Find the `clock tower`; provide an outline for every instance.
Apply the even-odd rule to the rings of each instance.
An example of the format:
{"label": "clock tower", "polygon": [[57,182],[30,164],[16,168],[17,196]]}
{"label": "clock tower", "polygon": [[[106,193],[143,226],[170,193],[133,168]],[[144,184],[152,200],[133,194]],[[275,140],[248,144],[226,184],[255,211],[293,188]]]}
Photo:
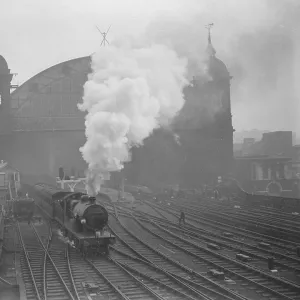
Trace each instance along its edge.
{"label": "clock tower", "polygon": [[189,188],[194,188],[200,185],[201,183],[214,184],[217,180],[219,176],[227,176],[231,171],[233,160],[233,133],[231,109],[230,96],[230,85],[231,77],[224,63],[216,57],[216,51],[212,44],[210,30],[211,24],[208,28],[208,42],[206,53],[207,79],[202,76],[195,76],[191,85],[185,88],[184,92],[185,100],[185,104],[174,124],[174,130],[180,137],[181,145],[181,164],[180,185]]}

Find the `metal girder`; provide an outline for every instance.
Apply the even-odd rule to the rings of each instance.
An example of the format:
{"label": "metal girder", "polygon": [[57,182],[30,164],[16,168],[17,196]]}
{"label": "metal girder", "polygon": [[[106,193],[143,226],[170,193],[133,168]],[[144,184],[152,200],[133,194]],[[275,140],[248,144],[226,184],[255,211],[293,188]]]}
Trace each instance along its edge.
{"label": "metal girder", "polygon": [[38,117],[40,116],[34,117],[13,117],[13,131],[17,132],[46,131],[84,131],[85,128],[84,123],[84,118],[78,116],[66,116]]}
{"label": "metal girder", "polygon": [[77,108],[77,104],[82,102],[83,90],[83,85],[87,80],[87,76],[90,71],[90,57],[83,57],[77,59],[71,60],[54,66],[47,69],[30,79],[15,90],[11,95],[11,109],[13,125],[13,131],[23,132],[28,131],[65,131],[84,130],[84,114]]}

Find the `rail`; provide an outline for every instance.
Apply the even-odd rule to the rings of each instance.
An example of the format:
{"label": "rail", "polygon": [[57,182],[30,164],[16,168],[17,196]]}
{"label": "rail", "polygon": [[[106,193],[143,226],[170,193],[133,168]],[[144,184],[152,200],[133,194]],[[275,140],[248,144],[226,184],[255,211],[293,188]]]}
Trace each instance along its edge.
{"label": "rail", "polygon": [[[75,300],[75,299],[69,289],[65,281],[61,275],[48,250],[49,250],[50,244],[52,237],[52,231],[50,226],[50,232],[49,237],[47,241],[47,246],[45,247],[34,225],[31,225],[37,238],[39,241],[45,253],[44,266],[44,289],[45,289],[46,285],[46,273],[45,273],[47,269],[46,268],[46,264],[47,260],[46,258],[47,256],[51,263],[54,268],[56,273],[60,280],[63,284],[66,291],[71,300]],[[46,292],[46,290],[44,290],[44,294],[44,295],[48,294]]]}
{"label": "rail", "polygon": [[[205,297],[209,298],[208,294],[214,299],[236,299],[243,300],[248,299],[243,296],[212,280],[198,272],[187,267],[183,265],[178,261],[174,259],[160,251],[151,243],[151,245],[126,227],[121,220],[117,220],[119,229],[120,230],[125,233],[120,233],[120,237],[123,241],[125,239],[130,241],[130,245],[133,249],[137,249],[141,248],[139,256],[144,260],[159,268],[163,271],[173,276],[186,283],[190,286],[196,288],[201,296],[205,295]],[[118,237],[118,232],[114,229],[112,229],[114,234]],[[191,276],[195,279],[189,281],[188,277],[192,277]],[[158,262],[159,257],[159,266],[155,263]],[[185,275],[181,275],[184,271]]]}
{"label": "rail", "polygon": [[43,298],[40,294],[39,290],[38,289],[37,285],[33,272],[30,261],[30,259],[26,250],[26,248],[21,232],[19,222],[17,222],[17,226],[19,237],[20,242],[23,250],[26,261],[31,277],[32,282],[35,290],[35,294],[36,294],[38,300],[42,300]]}
{"label": "rail", "polygon": [[[257,286],[258,287],[274,294],[284,299],[293,299],[289,296],[289,292],[295,295],[300,292],[300,287],[281,278],[278,278],[247,264],[236,261],[229,257],[216,253],[185,238],[179,236],[152,222],[152,228],[139,221],[138,222],[141,226],[157,237],[166,240],[171,245],[177,249],[179,249],[197,259],[201,259],[202,262],[206,262],[207,265],[213,265],[218,269],[222,269],[229,274],[234,277]],[[283,294],[278,291],[283,286],[288,289],[288,294]],[[258,283],[259,278],[263,278],[268,281],[265,283]],[[269,288],[270,283],[276,284],[276,288]],[[159,233],[153,231],[155,227],[159,229]],[[175,237],[177,241],[173,241]]]}
{"label": "rail", "polygon": [[[268,280],[272,280],[281,284],[282,287],[285,286],[285,288],[289,288],[293,290],[294,290],[294,292],[289,292],[294,294],[296,289],[299,293],[300,290],[300,286],[293,283],[289,280],[285,280],[285,279],[274,276],[273,277],[270,273],[267,274],[263,271],[262,273],[260,270],[253,266],[247,264],[247,269],[252,270],[252,272],[260,273],[262,277],[263,277]],[[182,238],[166,229],[166,225],[159,226],[157,221],[151,222],[154,227],[159,227],[160,232],[166,232],[164,233],[180,239],[187,244],[192,244],[190,243],[192,242]],[[199,213],[197,214],[194,207],[191,213],[190,211],[190,215],[193,211],[195,214],[195,219],[192,221],[198,221],[199,217]],[[172,210],[174,209],[174,205],[172,205],[172,208],[165,206],[160,206],[160,209],[167,210]],[[202,227],[198,228],[202,236],[203,232],[204,230],[205,232],[205,227],[201,226]],[[293,265],[295,266],[289,266],[289,268],[298,270],[297,265]],[[279,288],[274,286],[275,287],[273,292],[277,293],[278,290],[279,292]],[[224,225],[220,230],[220,231],[221,236],[224,231]],[[186,202],[182,208],[180,209],[184,209],[187,210],[187,206]],[[289,293],[285,293],[287,294],[281,296],[284,300],[284,296],[286,297]],[[209,235],[210,239],[215,235],[213,234]],[[149,215],[150,220],[153,217]],[[199,247],[199,245],[191,245],[194,246]],[[276,254],[279,256],[282,254],[278,253]],[[270,284],[266,282],[265,286]],[[216,252],[215,256],[219,256]],[[282,269],[286,269],[284,265]],[[188,223],[189,227],[191,226],[190,222],[189,224]],[[285,257],[286,259],[290,257]],[[239,228],[235,229],[239,230]],[[215,243],[218,244],[218,242]],[[276,287],[277,291],[275,289]]]}
{"label": "rail", "polygon": [[[50,244],[52,240],[52,231],[50,226],[48,229],[48,233],[47,239],[45,245],[42,240],[39,233],[33,224],[27,226],[31,226],[29,227],[23,225],[21,230],[19,221],[17,223],[17,227],[20,239],[21,244],[27,264],[27,268],[30,274],[30,278],[35,291],[36,297],[38,300],[42,300],[51,299],[53,296],[48,296],[49,292],[54,292],[58,287],[56,283],[51,290],[47,290],[47,286],[49,279],[48,272],[52,275],[51,278],[55,280],[57,277],[61,285],[61,289],[67,298],[71,300],[79,300],[79,298],[75,287],[73,285],[74,294],[69,290],[68,286],[60,272],[57,265],[54,261],[51,254],[49,253],[50,249]],[[32,231],[28,234],[26,243],[24,240],[24,231],[28,230],[30,227]],[[34,252],[34,256],[29,258],[29,251]],[[42,275],[37,274],[41,271],[41,263],[43,264],[43,268]],[[69,277],[72,285],[73,282],[71,273],[69,273]],[[51,266],[47,267],[47,264],[48,260]],[[26,288],[26,293],[29,292]],[[33,236],[35,238],[33,241]],[[37,280],[40,282],[39,284]]]}

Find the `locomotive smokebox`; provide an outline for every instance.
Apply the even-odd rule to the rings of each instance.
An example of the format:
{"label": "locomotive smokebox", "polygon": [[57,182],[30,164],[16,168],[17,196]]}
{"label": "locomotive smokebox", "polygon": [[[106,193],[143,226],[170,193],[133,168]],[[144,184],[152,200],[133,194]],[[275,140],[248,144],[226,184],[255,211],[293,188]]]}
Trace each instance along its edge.
{"label": "locomotive smokebox", "polygon": [[86,208],[85,212],[84,212],[83,216],[87,221],[87,225],[94,229],[99,230],[101,230],[107,225],[108,221],[108,213],[102,206],[95,204]]}

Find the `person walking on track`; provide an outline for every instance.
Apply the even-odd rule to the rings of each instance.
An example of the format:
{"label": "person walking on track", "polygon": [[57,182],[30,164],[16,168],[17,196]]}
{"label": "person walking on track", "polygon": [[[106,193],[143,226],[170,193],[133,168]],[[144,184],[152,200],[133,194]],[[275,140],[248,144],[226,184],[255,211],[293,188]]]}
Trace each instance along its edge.
{"label": "person walking on track", "polygon": [[186,224],[185,221],[185,213],[182,211],[180,215],[179,222],[179,226],[181,226],[182,221],[184,225]]}

